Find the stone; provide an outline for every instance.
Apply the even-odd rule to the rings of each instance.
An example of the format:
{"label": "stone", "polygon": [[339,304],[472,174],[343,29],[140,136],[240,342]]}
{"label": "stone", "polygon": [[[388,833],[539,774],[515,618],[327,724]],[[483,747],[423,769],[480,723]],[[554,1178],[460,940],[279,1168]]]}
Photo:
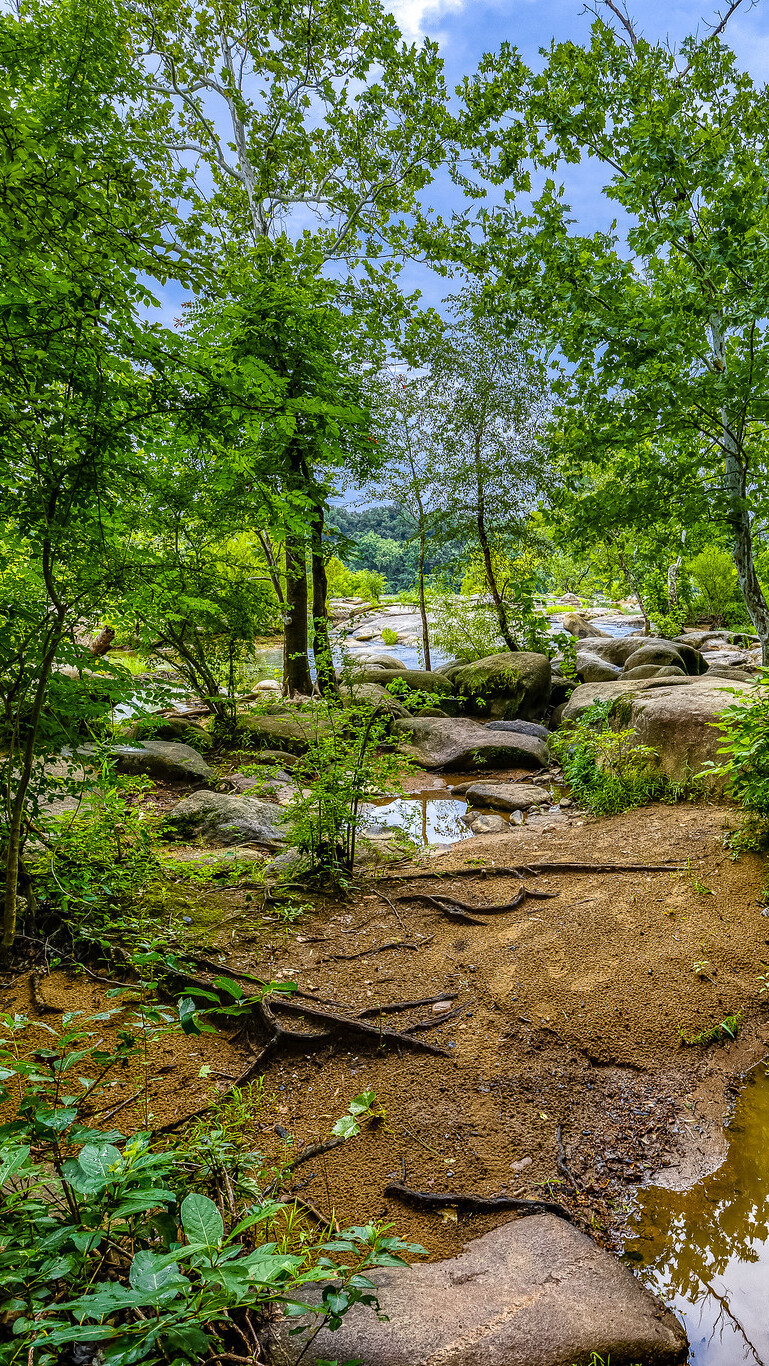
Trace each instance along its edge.
{"label": "stone", "polygon": [[683,668],[673,664],[665,665],[644,664],[631,668],[626,667],[622,672],[623,679],[639,679],[657,677],[687,677],[686,672]]}
{"label": "stone", "polygon": [[[341,685],[341,694],[347,705],[366,703],[379,710],[384,714],[392,717],[405,718],[411,714],[400,700],[387,691],[382,684],[370,681],[358,681],[360,676],[356,676],[351,686]],[[366,675],[366,678],[372,678],[376,675]]]}
{"label": "stone", "polygon": [[[306,1335],[291,1336],[290,1330],[300,1325],[313,1328],[314,1317],[284,1319],[269,1327],[264,1351],[270,1366],[293,1366],[301,1359],[308,1366],[320,1360],[364,1360],[367,1366],[570,1366],[598,1358],[618,1366],[683,1366],[688,1356],[687,1336],[674,1314],[636,1279],[628,1267],[566,1221],[548,1213],[509,1222],[466,1245],[460,1256],[430,1264],[371,1272],[384,1321],[363,1305],[350,1309],[335,1332],[322,1327],[306,1353]],[[323,1285],[303,1286],[303,1294],[319,1302]]]}
{"label": "stone", "polygon": [[487,766],[507,768],[513,767],[539,769],[547,765],[547,748],[538,737],[513,733],[490,732],[487,727],[471,719],[414,717],[409,720],[395,720],[393,730],[405,738],[412,737],[407,751],[423,768],[464,770]]}
{"label": "stone", "polygon": [[547,728],[536,723],[520,720],[494,721],[487,723],[486,729],[490,731],[498,731],[512,733],[533,735],[546,741],[550,738],[551,733]]}
{"label": "stone", "polygon": [[198,751],[207,752],[213,745],[212,739],[208,731],[200,724],[182,717],[153,718],[145,717],[131,725],[121,732],[122,738],[127,741],[163,740],[180,742]]}
{"label": "stone", "polygon": [[551,668],[549,658],[541,653],[516,651],[496,654],[465,665],[453,672],[451,679],[455,692],[468,699],[468,706],[478,713],[496,720],[536,720],[544,714],[549,702],[551,687]]}
{"label": "stone", "polygon": [[577,673],[584,682],[598,682],[611,681],[619,676],[622,671],[620,666],[611,663],[592,652],[577,650],[575,665]]}
{"label": "stone", "polygon": [[[721,763],[724,758],[717,753],[724,740],[716,724],[719,714],[727,707],[755,693],[753,685],[732,680],[712,681],[709,675],[690,681],[686,687],[660,687],[639,693],[632,701],[629,722],[641,744],[653,746],[659,752],[661,771],[673,781],[681,781],[692,775],[699,774],[705,762]],[[719,786],[723,780],[711,779],[712,786]]]}
{"label": "stone", "polygon": [[453,695],[454,690],[452,685],[445,675],[441,673],[424,670],[402,668],[397,670],[393,669],[383,670],[369,666],[360,676],[364,681],[385,686],[389,682],[397,678],[403,679],[410,688],[417,689],[446,696]]}
{"label": "stone", "polygon": [[468,811],[462,819],[469,827],[475,835],[494,833],[501,833],[507,829],[507,823],[502,816],[495,813],[487,813]]}
{"label": "stone", "polygon": [[[179,742],[155,740],[146,740],[132,745],[116,745],[111,748],[110,753],[116,760],[116,770],[120,773],[135,775],[145,775],[158,779],[192,782],[214,782],[217,775],[196,750],[190,746]],[[83,746],[79,753],[90,753],[93,747]]]}
{"label": "stone", "polygon": [[361,666],[369,666],[373,665],[382,669],[403,670],[407,667],[399,657],[385,652],[366,651],[356,652],[347,656],[347,662],[352,669],[356,670]]}
{"label": "stone", "polygon": [[677,686],[686,687],[691,686],[693,680],[687,676],[673,679],[663,679],[658,682],[655,678],[647,679],[626,680],[622,678],[615,681],[582,685],[574,690],[564,708],[561,719],[562,724],[578,720],[584,711],[596,701],[627,701],[629,715],[629,706],[635,696],[652,688],[662,686],[670,687]]}
{"label": "stone", "polygon": [[682,671],[691,676],[697,676],[707,672],[708,665],[699,651],[688,645],[674,642],[660,638],[649,638],[625,660],[625,668],[629,670],[648,664],[661,666],[672,665],[680,667]]}
{"label": "stone", "polygon": [[285,750],[296,755],[304,754],[317,737],[328,733],[328,723],[310,713],[303,715],[299,709],[290,714],[270,714],[262,715],[245,713],[238,716],[238,727],[244,734],[244,739],[256,749]]}
{"label": "stone", "polygon": [[561,605],[568,605],[581,606],[581,600],[578,595],[571,593],[566,593],[558,600]]}
{"label": "stone", "polygon": [[282,692],[282,684],[276,679],[267,678],[257,681],[254,687],[254,691],[258,693],[273,693],[278,694]]}
{"label": "stone", "polygon": [[355,631],[352,638],[357,641],[366,642],[372,640],[379,634],[370,627],[363,627],[356,631]]}
{"label": "stone", "polygon": [[550,795],[544,788],[528,783],[507,783],[482,782],[474,783],[467,787],[465,796],[469,806],[483,808],[490,808],[502,811],[527,810],[534,805],[550,802]]}
{"label": "stone", "polygon": [[608,633],[603,631],[584,615],[579,613],[565,613],[562,620],[562,629],[580,639],[587,638],[608,638]]}
{"label": "stone", "polygon": [[282,768],[290,770],[296,766],[299,760],[297,755],[284,750],[274,749],[261,749],[255,759],[255,763],[276,764]]}
{"label": "stone", "polygon": [[183,799],[167,815],[164,822],[165,833],[181,841],[204,837],[227,845],[255,843],[273,848],[281,846],[286,836],[286,829],[279,823],[283,813],[275,804],[252,797],[200,791]]}
{"label": "stone", "polygon": [[605,639],[592,637],[582,640],[579,649],[578,653],[588,653],[621,668],[629,657],[645,642],[647,638],[635,636],[626,636]]}

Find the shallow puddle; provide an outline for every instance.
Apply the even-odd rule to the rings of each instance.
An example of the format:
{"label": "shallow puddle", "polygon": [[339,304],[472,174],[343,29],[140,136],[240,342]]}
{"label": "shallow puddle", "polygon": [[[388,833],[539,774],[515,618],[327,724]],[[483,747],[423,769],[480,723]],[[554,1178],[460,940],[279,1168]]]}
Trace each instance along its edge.
{"label": "shallow puddle", "polygon": [[419,844],[453,843],[472,836],[472,832],[462,819],[468,804],[462,799],[450,797],[433,789],[410,794],[406,797],[392,798],[367,804],[367,817],[377,828],[388,827],[403,831]]}
{"label": "shallow puddle", "polygon": [[740,1096],[729,1131],[729,1146],[726,1160],[716,1172],[684,1193],[651,1186],[642,1192],[624,1252],[640,1279],[667,1300],[680,1316],[690,1340],[690,1362],[698,1366],[735,1366],[744,1362],[769,1366],[769,1068],[763,1062],[751,1073]]}

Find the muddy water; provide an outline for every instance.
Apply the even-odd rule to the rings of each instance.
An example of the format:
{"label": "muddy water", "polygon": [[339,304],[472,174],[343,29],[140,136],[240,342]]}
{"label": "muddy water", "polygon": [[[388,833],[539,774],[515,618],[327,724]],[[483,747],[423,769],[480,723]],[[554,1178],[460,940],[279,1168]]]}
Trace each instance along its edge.
{"label": "muddy water", "polygon": [[769,1366],[769,1067],[763,1062],[752,1072],[740,1096],[729,1131],[729,1146],[726,1160],[716,1172],[687,1191],[680,1193],[652,1186],[643,1191],[624,1253],[641,1279],[671,1304],[680,1316],[688,1334],[693,1366],[741,1366],[742,1362]]}

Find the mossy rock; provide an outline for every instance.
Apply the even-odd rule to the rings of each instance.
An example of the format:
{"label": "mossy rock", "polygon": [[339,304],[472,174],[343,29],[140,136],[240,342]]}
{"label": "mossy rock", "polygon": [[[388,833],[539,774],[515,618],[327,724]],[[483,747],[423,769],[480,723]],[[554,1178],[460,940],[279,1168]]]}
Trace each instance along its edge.
{"label": "mossy rock", "polygon": [[543,715],[549,703],[551,687],[551,667],[548,657],[538,653],[518,651],[496,654],[473,662],[453,671],[451,681],[454,691],[467,699],[467,709],[472,713],[493,719],[506,720],[520,719],[535,720]]}
{"label": "mossy rock", "polygon": [[330,724],[321,717],[296,711],[292,714],[239,715],[238,725],[248,743],[257,749],[283,750],[293,754],[302,755],[314,744],[317,738],[324,737],[330,733]]}

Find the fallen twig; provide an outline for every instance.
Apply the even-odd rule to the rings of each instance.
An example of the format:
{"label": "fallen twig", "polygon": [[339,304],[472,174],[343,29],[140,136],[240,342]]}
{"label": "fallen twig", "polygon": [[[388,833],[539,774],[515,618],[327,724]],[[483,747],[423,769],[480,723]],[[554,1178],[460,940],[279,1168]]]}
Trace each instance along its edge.
{"label": "fallen twig", "polygon": [[571,1214],[561,1205],[545,1200],[518,1199],[505,1196],[486,1197],[459,1193],[439,1193],[414,1190],[397,1181],[387,1185],[384,1194],[420,1208],[433,1209],[453,1207],[460,1211],[471,1213],[494,1213],[505,1210],[515,1210],[523,1214],[551,1213],[573,1223]]}

